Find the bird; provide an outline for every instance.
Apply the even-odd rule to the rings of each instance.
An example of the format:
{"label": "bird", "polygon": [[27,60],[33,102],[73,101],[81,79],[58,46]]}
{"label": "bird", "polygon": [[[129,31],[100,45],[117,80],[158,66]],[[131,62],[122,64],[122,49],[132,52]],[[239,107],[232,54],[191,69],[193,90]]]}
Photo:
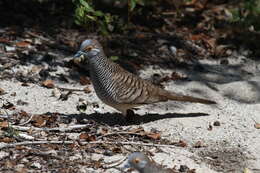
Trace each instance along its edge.
{"label": "bird", "polygon": [[130,154],[127,159],[127,163],[124,165],[124,169],[128,168],[132,168],[136,169],[139,173],[177,173],[175,170],[167,168],[165,168],[148,158],[144,153],[140,152],[134,152]]}
{"label": "bird", "polygon": [[129,72],[124,69],[118,64],[107,58],[103,49],[100,43],[95,39],[85,39],[81,44],[79,49],[75,55],[73,59],[75,63],[85,66],[88,66],[90,73],[90,78],[97,96],[104,103],[112,107],[118,111],[122,113],[123,116],[127,117],[129,111],[127,110],[132,110],[143,105],[155,103],[160,102],[165,102],[170,100],[177,101],[192,102],[196,103],[209,104],[216,104],[216,102],[209,100],[175,93],[175,92],[166,90],[158,86],[153,84],[149,81],[145,80],[134,74]]}

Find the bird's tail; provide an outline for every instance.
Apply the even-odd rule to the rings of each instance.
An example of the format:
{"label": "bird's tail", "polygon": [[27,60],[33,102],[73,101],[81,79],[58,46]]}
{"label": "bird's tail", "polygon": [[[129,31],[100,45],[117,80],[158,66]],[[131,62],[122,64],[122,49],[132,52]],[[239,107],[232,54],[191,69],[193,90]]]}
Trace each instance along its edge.
{"label": "bird's tail", "polygon": [[175,93],[167,92],[167,94],[165,96],[170,100],[177,101],[192,102],[196,103],[209,104],[216,104],[216,102],[214,101],[209,100],[200,98],[192,97],[193,96],[180,95]]}

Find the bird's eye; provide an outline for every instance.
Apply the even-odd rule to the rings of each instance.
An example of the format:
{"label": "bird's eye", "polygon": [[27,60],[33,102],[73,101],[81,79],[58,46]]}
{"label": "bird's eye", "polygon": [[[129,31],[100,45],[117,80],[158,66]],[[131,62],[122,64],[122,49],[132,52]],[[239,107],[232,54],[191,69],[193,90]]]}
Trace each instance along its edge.
{"label": "bird's eye", "polygon": [[140,160],[138,159],[134,159],[134,161],[136,164],[140,162]]}
{"label": "bird's eye", "polygon": [[85,51],[89,51],[93,49],[93,47],[91,46],[87,46],[85,49]]}

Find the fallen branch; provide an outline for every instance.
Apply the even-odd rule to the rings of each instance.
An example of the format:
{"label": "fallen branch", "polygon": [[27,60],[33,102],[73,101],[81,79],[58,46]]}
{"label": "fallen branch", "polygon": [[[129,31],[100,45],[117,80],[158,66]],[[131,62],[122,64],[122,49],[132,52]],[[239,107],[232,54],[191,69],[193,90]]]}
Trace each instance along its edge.
{"label": "fallen branch", "polygon": [[[90,142],[80,142],[80,145],[95,144],[103,144],[120,145],[136,145],[141,146],[158,147],[165,147],[176,148],[176,146],[175,145],[159,144],[148,143],[132,142],[118,142],[100,141],[94,141]],[[24,141],[26,142],[11,143],[13,144],[7,143],[0,143],[0,149],[7,148],[12,148],[17,146],[26,145],[31,145],[48,144],[72,144],[76,142],[74,141]]]}
{"label": "fallen branch", "polygon": [[139,133],[127,132],[114,132],[112,133],[108,133],[101,136],[97,137],[97,139],[101,139],[101,138],[113,135],[134,135],[141,136],[143,135]]}
{"label": "fallen branch", "polygon": [[66,127],[62,127],[48,128],[43,128],[31,127],[27,127],[14,125],[10,126],[14,129],[22,131],[26,131],[30,130],[37,131],[49,131],[47,132],[54,131],[61,131],[59,132],[71,131],[77,129],[85,128],[89,126],[89,124],[83,124],[81,125],[74,125]]}

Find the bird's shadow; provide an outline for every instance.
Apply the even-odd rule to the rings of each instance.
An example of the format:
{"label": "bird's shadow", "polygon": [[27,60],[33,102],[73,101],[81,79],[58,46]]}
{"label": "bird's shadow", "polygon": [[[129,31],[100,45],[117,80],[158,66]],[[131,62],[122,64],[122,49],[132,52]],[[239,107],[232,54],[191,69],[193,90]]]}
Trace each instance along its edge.
{"label": "bird's shadow", "polygon": [[81,113],[83,114],[72,114],[68,115],[64,114],[60,115],[64,118],[69,119],[75,119],[79,122],[81,122],[84,120],[92,120],[98,123],[106,124],[110,126],[114,126],[118,125],[122,126],[133,125],[137,125],[147,123],[158,120],[170,118],[198,117],[201,116],[209,116],[209,114],[203,113],[188,113],[184,114],[180,113],[174,113],[158,114],[154,114],[136,115],[138,114],[131,115],[131,117],[127,119],[122,115],[118,113],[105,113],[103,114],[99,113],[85,114]]}

